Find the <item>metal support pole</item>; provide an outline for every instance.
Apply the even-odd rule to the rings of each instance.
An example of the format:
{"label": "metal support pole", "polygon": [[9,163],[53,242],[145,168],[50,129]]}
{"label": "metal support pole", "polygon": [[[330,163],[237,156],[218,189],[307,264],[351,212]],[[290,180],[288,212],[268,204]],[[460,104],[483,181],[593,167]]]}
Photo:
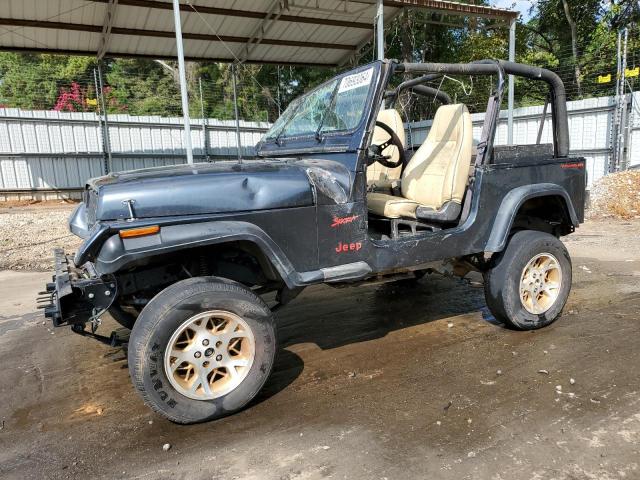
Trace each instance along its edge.
{"label": "metal support pole", "polygon": [[100,133],[100,137],[102,141],[103,159],[103,174],[107,175],[107,162],[108,164],[105,138],[105,134],[102,120],[101,109],[101,104],[99,96],[99,90],[97,72],[95,68],[93,69],[94,81],[94,85],[96,98],[97,114],[98,125]]}
{"label": "metal support pole", "polygon": [[[514,75],[509,75],[508,82],[508,128],[507,143],[511,146],[513,143],[513,122],[515,90]],[[516,25],[516,18],[514,17],[510,19],[509,32],[509,61],[514,62],[515,60]]]}
{"label": "metal support pole", "polygon": [[[626,110],[627,108],[625,94],[625,89],[627,58],[628,28],[624,28],[623,34],[619,34],[619,40],[618,51],[622,50],[622,56],[619,52],[616,100],[616,109],[615,128],[616,134],[614,147],[615,151],[614,171],[619,171],[625,169],[624,160],[625,138],[625,130]],[[622,47],[619,46],[622,42]]]}
{"label": "metal support pole", "polygon": [[376,42],[377,60],[384,60],[384,11],[383,0],[377,0],[376,13]]}
{"label": "metal support pole", "polygon": [[281,95],[280,84],[281,80],[280,75],[280,65],[278,65],[277,68],[277,100],[278,114],[278,118],[281,114]]}
{"label": "metal support pole", "polygon": [[619,118],[620,94],[619,96],[620,88],[620,79],[622,75],[622,57],[621,53],[622,45],[622,30],[619,29],[617,39],[617,67],[616,84],[615,103],[615,107],[613,123],[613,127],[611,131],[611,152],[608,169],[609,174],[615,172],[618,164],[618,150],[617,146],[619,126]]}
{"label": "metal support pole", "polygon": [[105,173],[107,174],[112,171],[112,155],[110,141],[108,118],[105,99],[104,98],[104,87],[102,73],[102,61],[99,61],[97,67],[98,77],[99,99],[102,111],[104,128],[103,132],[103,148],[106,154],[105,163]]}
{"label": "metal support pole", "polygon": [[184,55],[181,25],[181,21],[179,0],[173,0],[173,4],[175,31],[177,52],[179,71],[179,77],[182,105],[184,124],[184,142],[186,151],[187,161],[189,164],[193,164],[193,154],[191,138],[189,112],[189,105],[186,78]]}
{"label": "metal support pole", "polygon": [[236,64],[232,64],[231,67],[232,72],[233,94],[234,104],[234,108],[236,127],[237,146],[237,150],[238,162],[242,163],[241,139],[239,119],[238,109],[237,94]]}
{"label": "metal support pole", "polygon": [[200,76],[198,80],[199,86],[200,102],[201,108],[202,126],[203,142],[202,146],[205,157],[207,162],[210,161],[209,154],[209,140],[207,127],[208,125],[208,120],[205,115],[202,84]]}

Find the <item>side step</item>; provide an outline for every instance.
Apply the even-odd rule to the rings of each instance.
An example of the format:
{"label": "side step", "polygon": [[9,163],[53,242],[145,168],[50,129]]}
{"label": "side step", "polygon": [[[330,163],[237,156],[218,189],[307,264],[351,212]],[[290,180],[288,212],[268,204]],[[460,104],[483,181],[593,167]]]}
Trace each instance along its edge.
{"label": "side step", "polygon": [[299,275],[299,282],[303,285],[327,282],[328,283],[362,279],[372,271],[371,267],[364,261],[357,262],[329,267],[314,271],[302,272]]}

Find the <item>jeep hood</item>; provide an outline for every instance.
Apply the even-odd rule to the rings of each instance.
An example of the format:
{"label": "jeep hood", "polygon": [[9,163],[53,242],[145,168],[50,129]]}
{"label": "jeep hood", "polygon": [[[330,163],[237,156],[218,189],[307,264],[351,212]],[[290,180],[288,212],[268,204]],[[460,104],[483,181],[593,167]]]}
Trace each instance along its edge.
{"label": "jeep hood", "polygon": [[[314,204],[313,181],[318,178],[336,178],[330,171],[341,170],[337,177],[349,179],[349,175],[345,168],[337,162],[327,161],[277,159],[248,161],[242,163],[231,161],[153,168],[111,174],[90,180],[87,185],[85,201],[89,225],[96,221],[131,219],[130,203],[134,218],[161,217],[249,211],[309,206]],[[340,192],[346,190],[334,181]]]}

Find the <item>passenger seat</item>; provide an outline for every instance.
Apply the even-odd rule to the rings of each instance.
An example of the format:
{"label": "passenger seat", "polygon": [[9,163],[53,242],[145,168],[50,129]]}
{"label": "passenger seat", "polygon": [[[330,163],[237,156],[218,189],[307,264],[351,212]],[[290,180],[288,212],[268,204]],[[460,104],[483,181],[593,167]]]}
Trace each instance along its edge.
{"label": "passenger seat", "polygon": [[438,108],[426,140],[415,153],[402,173],[400,187],[402,196],[396,196],[380,193],[369,193],[367,199],[369,212],[388,218],[406,218],[445,223],[454,222],[460,216],[462,200],[469,176],[473,145],[471,115],[464,104],[443,105]]}

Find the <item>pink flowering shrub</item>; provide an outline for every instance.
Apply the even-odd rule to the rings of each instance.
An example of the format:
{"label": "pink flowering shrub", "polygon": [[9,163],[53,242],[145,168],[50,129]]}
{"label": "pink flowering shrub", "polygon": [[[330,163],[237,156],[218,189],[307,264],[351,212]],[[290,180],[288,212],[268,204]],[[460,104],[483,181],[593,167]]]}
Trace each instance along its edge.
{"label": "pink flowering shrub", "polygon": [[72,82],[70,88],[61,88],[59,95],[53,110],[58,111],[66,111],[70,112],[85,111],[87,110],[86,94],[77,82]]}

